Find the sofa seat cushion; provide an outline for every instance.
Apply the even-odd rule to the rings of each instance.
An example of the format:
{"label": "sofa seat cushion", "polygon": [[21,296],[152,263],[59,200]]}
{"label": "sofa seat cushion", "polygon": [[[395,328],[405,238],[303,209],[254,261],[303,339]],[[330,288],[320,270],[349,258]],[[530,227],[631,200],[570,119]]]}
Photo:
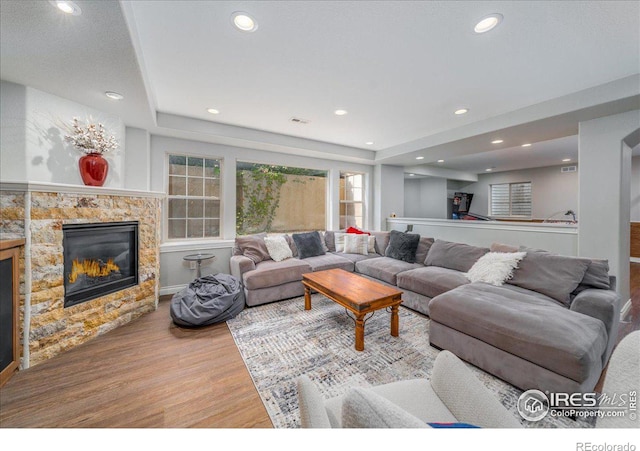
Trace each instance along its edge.
{"label": "sofa seat cushion", "polygon": [[349,260],[353,262],[354,264],[358,262],[358,261],[367,260],[373,258],[378,258],[382,256],[376,253],[370,253],[366,255],[358,254],[345,253],[341,252],[338,252],[333,254]]}
{"label": "sofa seat cushion", "polygon": [[418,268],[403,272],[397,275],[397,286],[401,289],[405,289],[432,298],[457,287],[469,283],[464,273],[446,268],[432,266]]}
{"label": "sofa seat cushion", "polygon": [[355,265],[356,272],[381,280],[393,285],[397,285],[397,276],[399,273],[421,267],[422,265],[414,263],[410,263],[389,257],[381,257],[358,261]]}
{"label": "sofa seat cushion", "polygon": [[352,261],[334,253],[328,253],[323,255],[305,258],[304,262],[308,264],[313,272],[337,268],[343,269],[350,272],[354,272],[354,264]]}
{"label": "sofa seat cushion", "polygon": [[243,274],[243,281],[246,288],[251,290],[272,287],[295,281],[301,281],[303,274],[311,272],[312,268],[307,262],[308,259],[304,261],[297,259],[291,258],[278,262],[267,260],[256,264],[256,269]]}
{"label": "sofa seat cushion", "polygon": [[454,289],[430,300],[429,309],[431,320],[444,325],[580,383],[587,379],[592,373],[594,368],[601,368],[602,356],[607,346],[607,332],[602,321],[567,309],[540,298],[483,283],[471,283]]}

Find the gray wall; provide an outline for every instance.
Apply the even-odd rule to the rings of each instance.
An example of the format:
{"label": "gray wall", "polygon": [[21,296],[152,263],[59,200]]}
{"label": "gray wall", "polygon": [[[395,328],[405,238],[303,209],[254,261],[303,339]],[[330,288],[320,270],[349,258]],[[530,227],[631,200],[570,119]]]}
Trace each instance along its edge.
{"label": "gray wall", "polygon": [[640,222],[640,156],[632,157],[631,189],[631,213],[630,218],[631,222]]}
{"label": "gray wall", "polygon": [[424,218],[447,219],[447,180],[443,178],[428,177],[426,178],[411,179],[409,178],[405,179],[404,186],[405,195],[404,202],[404,216],[414,218]]}
{"label": "gray wall", "polygon": [[538,219],[543,220],[553,216],[554,219],[571,219],[563,215],[569,208],[575,212],[579,222],[579,166],[576,172],[566,173],[560,172],[564,165],[514,171],[502,172],[479,175],[479,182],[460,187],[461,191],[474,194],[471,206],[471,212],[485,215],[489,214],[489,188],[491,184],[521,182],[532,182],[532,219]]}

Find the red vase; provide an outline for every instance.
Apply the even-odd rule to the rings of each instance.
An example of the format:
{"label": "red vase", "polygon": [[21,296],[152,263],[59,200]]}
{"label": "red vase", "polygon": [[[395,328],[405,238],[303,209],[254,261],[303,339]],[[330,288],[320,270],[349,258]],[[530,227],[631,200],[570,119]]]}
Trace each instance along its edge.
{"label": "red vase", "polygon": [[93,153],[86,154],[80,158],[79,163],[80,174],[85,185],[90,186],[103,186],[108,173],[108,162],[101,154]]}

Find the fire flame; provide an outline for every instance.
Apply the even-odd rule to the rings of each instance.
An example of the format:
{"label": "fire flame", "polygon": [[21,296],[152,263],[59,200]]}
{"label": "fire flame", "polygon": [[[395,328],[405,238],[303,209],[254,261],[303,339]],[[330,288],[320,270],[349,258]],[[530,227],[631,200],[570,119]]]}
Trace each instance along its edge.
{"label": "fire flame", "polygon": [[79,259],[75,259],[72,264],[71,274],[69,276],[69,283],[74,284],[80,275],[85,274],[90,277],[100,277],[107,276],[112,272],[118,271],[121,269],[114,263],[113,259],[109,259],[106,263],[96,260],[84,260],[80,263]]}

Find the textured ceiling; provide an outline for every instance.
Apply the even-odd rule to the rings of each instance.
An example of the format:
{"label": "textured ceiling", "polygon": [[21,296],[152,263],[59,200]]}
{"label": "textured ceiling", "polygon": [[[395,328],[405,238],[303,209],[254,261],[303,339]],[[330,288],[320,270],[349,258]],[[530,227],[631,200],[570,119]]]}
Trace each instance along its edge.
{"label": "textured ceiling", "polygon": [[[77,1],[84,13],[78,17],[63,16],[46,1],[1,1],[1,75],[2,79],[24,84],[121,116],[128,125],[149,129],[153,133],[316,156],[408,166],[419,163],[414,157],[424,155],[423,164],[433,164],[444,152],[449,169],[476,173],[494,158],[505,168],[542,166],[568,152],[576,139],[561,140],[577,133],[577,121],[640,107],[640,2],[421,1],[123,1]],[[242,33],[231,26],[231,13],[244,10],[256,18],[260,27],[253,33]],[[494,11],[505,15],[501,26],[480,36],[471,31],[478,19]],[[111,102],[102,95],[108,89],[125,94],[123,102]],[[523,142],[534,142],[527,159],[516,151]],[[496,134],[507,139],[497,147],[489,142]],[[471,109],[467,115],[457,116],[452,112],[461,106]],[[332,113],[339,107],[349,112],[340,118]],[[291,123],[291,117],[303,118],[308,124]],[[212,106],[221,112],[214,116],[205,111]]]}

